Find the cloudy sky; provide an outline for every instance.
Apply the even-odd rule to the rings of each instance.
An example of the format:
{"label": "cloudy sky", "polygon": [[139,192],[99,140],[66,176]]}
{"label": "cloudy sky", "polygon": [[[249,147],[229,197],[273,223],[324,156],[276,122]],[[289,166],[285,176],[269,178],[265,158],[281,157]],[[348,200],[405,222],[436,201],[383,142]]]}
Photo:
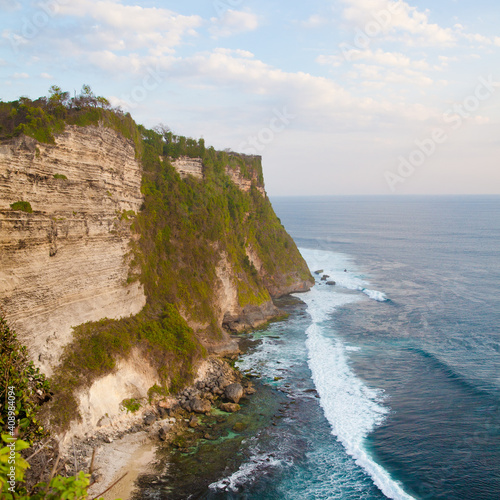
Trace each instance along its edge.
{"label": "cloudy sky", "polygon": [[354,194],[465,194],[500,193],[500,2],[496,0],[309,0],[187,0],[183,2],[151,0],[52,0],[34,1],[0,0],[0,98],[5,101],[24,95],[34,98],[45,94],[54,83],[71,92],[78,91],[84,83],[132,113],[136,121],[150,127],[162,122],[178,134],[202,138],[217,148],[262,155],[267,188],[269,195]]}

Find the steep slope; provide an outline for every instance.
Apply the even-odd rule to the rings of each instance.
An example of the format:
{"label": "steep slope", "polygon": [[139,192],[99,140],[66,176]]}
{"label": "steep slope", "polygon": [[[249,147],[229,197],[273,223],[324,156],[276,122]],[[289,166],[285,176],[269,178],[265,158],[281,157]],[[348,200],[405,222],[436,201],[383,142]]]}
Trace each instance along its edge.
{"label": "steep slope", "polygon": [[[55,394],[49,414],[56,429],[67,429],[72,420],[70,435],[87,432],[106,414],[111,420],[123,418],[119,400],[176,391],[194,377],[198,363],[209,352],[228,352],[236,348],[228,333],[259,325],[280,315],[271,298],[309,288],[314,282],[294,243],[277,218],[265,192],[260,157],[229,154],[205,147],[204,142],[152,131],[136,125],[129,116],[103,109],[59,108],[59,119],[45,113],[44,103],[10,103],[15,112],[9,112],[20,124],[0,146],[0,308],[14,325],[31,356],[52,378]],[[40,121],[23,122],[19,117],[23,112],[27,118],[43,115],[42,129],[35,128]],[[100,396],[108,393],[105,404]]]}
{"label": "steep slope", "polygon": [[[142,168],[131,143],[110,128],[69,126],[54,145],[40,143],[29,137],[23,136],[4,142],[0,148],[0,306],[44,372],[50,374],[54,366],[58,364],[62,348],[72,340],[72,327],[87,321],[95,321],[104,317],[117,318],[138,313],[147,301],[140,283],[127,284],[131,235],[130,223],[119,218],[123,211],[138,211],[143,201],[140,191]],[[20,201],[30,202],[33,214],[11,209],[10,205]]]}

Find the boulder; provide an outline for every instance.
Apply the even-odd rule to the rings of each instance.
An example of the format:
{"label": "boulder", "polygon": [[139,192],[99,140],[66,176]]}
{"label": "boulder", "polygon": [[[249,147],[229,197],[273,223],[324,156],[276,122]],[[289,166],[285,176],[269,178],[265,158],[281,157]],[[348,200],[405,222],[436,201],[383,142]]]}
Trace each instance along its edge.
{"label": "boulder", "polygon": [[148,426],[152,425],[156,420],[156,415],[153,413],[149,413],[144,416],[144,420],[143,420],[145,425]]}
{"label": "boulder", "polygon": [[166,418],[169,416],[169,409],[162,407],[158,407],[158,412],[161,419],[165,419]]}
{"label": "boulder", "polygon": [[178,406],[178,402],[175,398],[171,397],[168,397],[163,400],[159,402],[158,406],[161,407],[168,409]]}
{"label": "boulder", "polygon": [[192,416],[188,424],[190,428],[196,428],[199,424],[199,420],[197,416],[193,415]]}
{"label": "boulder", "polygon": [[192,400],[183,399],[182,401],[181,399],[180,405],[183,409],[189,412],[193,411],[192,408]]}
{"label": "boulder", "polygon": [[191,402],[190,403],[191,409],[196,413],[209,413],[211,409],[211,405],[210,401],[196,397],[189,401]]}
{"label": "boulder", "polygon": [[331,276],[325,274],[325,276],[324,274],[321,278],[321,281],[325,281]]}
{"label": "boulder", "polygon": [[224,395],[225,399],[229,400],[229,401],[234,403],[238,403],[242,396],[243,396],[244,392],[242,385],[238,383],[232,383],[225,388]]}
{"label": "boulder", "polygon": [[169,433],[172,428],[172,426],[167,424],[162,426],[161,426],[159,430],[159,437],[162,441],[166,441],[167,438]]}
{"label": "boulder", "polygon": [[327,281],[326,284],[328,285],[332,285],[330,286],[336,285],[336,282],[334,281]]}
{"label": "boulder", "polygon": [[323,273],[325,271],[322,269],[320,270],[318,270],[314,272],[314,273],[318,275]]}
{"label": "boulder", "polygon": [[228,413],[233,413],[239,411],[241,407],[240,406],[240,405],[233,403],[223,403],[220,407],[221,410]]}

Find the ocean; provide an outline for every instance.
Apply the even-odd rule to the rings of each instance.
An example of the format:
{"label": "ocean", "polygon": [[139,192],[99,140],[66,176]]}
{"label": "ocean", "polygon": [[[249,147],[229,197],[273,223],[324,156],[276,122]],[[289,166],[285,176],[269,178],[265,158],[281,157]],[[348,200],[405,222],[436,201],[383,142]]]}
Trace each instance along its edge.
{"label": "ocean", "polygon": [[301,250],[316,279],[316,286],[309,292],[280,300],[279,305],[290,317],[246,336],[244,353],[237,366],[256,381],[258,391],[233,419],[245,421],[245,431],[229,434],[217,442],[202,443],[194,453],[165,457],[169,464],[156,484],[144,479],[140,498],[275,499],[438,499],[483,500],[500,498],[500,197],[345,197],[273,198],[276,213]]}

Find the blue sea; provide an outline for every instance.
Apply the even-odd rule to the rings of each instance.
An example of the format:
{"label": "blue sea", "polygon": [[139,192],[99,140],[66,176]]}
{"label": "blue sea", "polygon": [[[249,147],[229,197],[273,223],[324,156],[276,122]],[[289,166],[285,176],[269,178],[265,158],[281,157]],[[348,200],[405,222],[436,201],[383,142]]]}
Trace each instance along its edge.
{"label": "blue sea", "polygon": [[[278,303],[290,316],[250,335],[238,368],[254,378],[260,391],[243,407],[241,417],[258,423],[240,437],[221,466],[202,484],[176,492],[143,491],[143,497],[159,498],[268,499],[416,499],[499,500],[500,488],[500,197],[342,197],[276,198],[272,200],[276,213],[299,247],[315,277],[317,285],[310,291]],[[213,450],[223,450],[224,442],[219,442]]]}

